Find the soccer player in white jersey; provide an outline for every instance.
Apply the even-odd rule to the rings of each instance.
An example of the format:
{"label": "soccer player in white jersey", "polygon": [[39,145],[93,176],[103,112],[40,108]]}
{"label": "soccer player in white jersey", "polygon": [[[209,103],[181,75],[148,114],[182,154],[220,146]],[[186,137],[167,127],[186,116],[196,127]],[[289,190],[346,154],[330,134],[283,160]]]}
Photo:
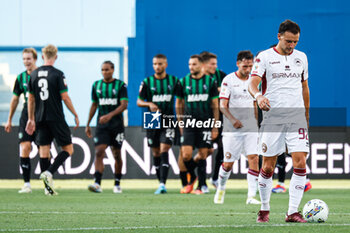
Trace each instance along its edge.
{"label": "soccer player in white jersey", "polygon": [[[289,195],[289,206],[285,221],[288,222],[306,222],[298,211],[299,205],[303,196],[306,177],[306,156],[309,151],[308,132],[309,108],[308,67],[307,56],[302,52],[294,49],[299,40],[300,32],[300,27],[294,22],[290,20],[286,20],[280,24],[277,38],[279,41],[277,46],[259,53],[255,61],[252,72],[252,78],[249,88],[250,94],[255,97],[259,106],[263,111],[263,119],[259,137],[259,148],[260,152],[263,156],[263,162],[258,181],[261,203],[261,208],[258,214],[257,222],[269,222],[270,198],[272,186],[272,177],[276,162],[277,156],[285,152],[286,146],[292,156],[293,166],[293,174],[290,182]],[[257,85],[262,81],[262,93],[258,91]]]}
{"label": "soccer player in white jersey", "polygon": [[257,184],[259,172],[259,163],[257,143],[258,141],[258,129],[256,115],[257,113],[253,97],[248,93],[248,87],[250,80],[250,74],[253,64],[253,54],[249,51],[240,51],[237,57],[237,63],[238,70],[226,76],[222,82],[220,94],[220,109],[224,116],[224,127],[222,135],[222,139],[224,151],[224,159],[219,171],[218,187],[214,199],[214,203],[223,205],[225,192],[225,186],[231,172],[234,162],[240,158],[242,151],[248,160],[249,168],[247,175],[248,187],[248,196],[246,204],[260,204],[260,201],[256,200],[255,197],[257,190]]}

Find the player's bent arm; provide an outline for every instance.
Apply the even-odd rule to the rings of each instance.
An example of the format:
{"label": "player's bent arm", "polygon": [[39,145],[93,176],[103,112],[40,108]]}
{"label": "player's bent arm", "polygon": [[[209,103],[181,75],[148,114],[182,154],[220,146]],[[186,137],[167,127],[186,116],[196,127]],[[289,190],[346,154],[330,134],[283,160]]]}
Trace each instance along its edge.
{"label": "player's bent arm", "polygon": [[68,92],[65,92],[61,93],[61,98],[64,102],[66,106],[73,115],[74,115],[76,124],[75,130],[78,126],[79,128],[79,121],[78,114],[76,112],[72,102],[68,94]]}
{"label": "player's bent arm", "polygon": [[178,98],[176,98],[176,104],[175,104],[177,119],[178,121],[182,121],[183,120],[182,118],[184,114],[184,99]]}
{"label": "player's bent arm", "polygon": [[304,80],[302,83],[302,93],[304,102],[305,110],[306,119],[309,126],[309,116],[310,100],[310,95],[309,91],[308,80]]}
{"label": "player's bent arm", "polygon": [[220,110],[225,116],[232,124],[233,126],[235,122],[239,120],[233,116],[229,110],[229,101],[230,100],[226,99],[221,98],[220,101]]}
{"label": "player's bent arm", "polygon": [[34,116],[35,102],[35,98],[33,94],[31,93],[29,93],[28,100],[28,104],[27,102],[28,106],[27,105],[28,109],[28,120],[34,120]]}
{"label": "player's bent arm", "polygon": [[109,113],[111,117],[113,117],[117,115],[122,113],[123,111],[127,109],[128,104],[128,100],[124,99],[123,98],[120,102],[120,107],[119,105],[116,109]]}
{"label": "player's bent arm", "polygon": [[8,120],[5,126],[5,130],[6,132],[10,132],[11,131],[12,123],[12,119],[15,111],[18,105],[19,100],[19,96],[15,95],[13,95],[13,96],[10,103],[10,109],[9,113]]}
{"label": "player's bent arm", "polygon": [[92,119],[96,112],[98,105],[97,103],[93,102],[91,105],[89,112],[88,120],[86,126],[89,127],[89,125]]}
{"label": "player's bent arm", "polygon": [[261,81],[261,77],[256,75],[255,75],[251,77],[251,82],[249,84],[248,90],[251,95],[251,96],[255,98],[255,96],[259,91],[258,86]]}
{"label": "player's bent arm", "polygon": [[215,99],[212,99],[211,103],[211,107],[213,111],[213,116],[214,114],[215,121],[219,121],[219,103],[218,98],[213,98]]}

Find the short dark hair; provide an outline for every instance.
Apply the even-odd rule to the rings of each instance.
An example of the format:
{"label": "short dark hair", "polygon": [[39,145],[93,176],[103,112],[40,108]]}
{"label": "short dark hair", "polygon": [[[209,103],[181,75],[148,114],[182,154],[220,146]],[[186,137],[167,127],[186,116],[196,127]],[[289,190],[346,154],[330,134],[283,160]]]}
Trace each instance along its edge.
{"label": "short dark hair", "polygon": [[237,56],[237,61],[241,61],[245,59],[247,60],[251,60],[255,57],[254,56],[251,52],[250,50],[243,50],[245,51],[240,51]]}
{"label": "short dark hair", "polygon": [[293,33],[293,34],[297,34],[300,33],[300,28],[298,24],[288,19],[286,20],[280,24],[278,33],[283,34],[287,31]]}
{"label": "short dark hair", "polygon": [[105,61],[101,64],[103,65],[104,64],[109,64],[113,70],[114,68],[114,63],[109,60]]}
{"label": "short dark hair", "polygon": [[189,58],[191,59],[193,59],[197,58],[200,63],[203,63],[203,60],[201,56],[197,54],[193,55]]}
{"label": "short dark hair", "polygon": [[163,59],[167,59],[167,57],[163,54],[156,54],[153,58]]}
{"label": "short dark hair", "polygon": [[200,53],[200,57],[201,56],[204,63],[210,61],[208,60],[215,58],[213,59],[217,59],[217,56],[215,54],[205,51],[204,51]]}

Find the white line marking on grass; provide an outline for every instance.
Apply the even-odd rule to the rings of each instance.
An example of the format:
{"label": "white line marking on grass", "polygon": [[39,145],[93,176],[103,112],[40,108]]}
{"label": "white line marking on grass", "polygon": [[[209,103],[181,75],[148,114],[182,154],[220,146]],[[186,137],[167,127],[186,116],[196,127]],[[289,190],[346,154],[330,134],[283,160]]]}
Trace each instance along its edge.
{"label": "white line marking on grass", "polygon": [[[63,214],[61,215],[72,214],[72,215],[79,214],[84,214],[91,215],[89,214],[97,215],[95,214],[102,215],[116,215],[120,214],[127,215],[125,214],[134,215],[197,215],[201,214],[206,215],[248,215],[257,214],[254,212],[212,212],[208,213],[192,212],[152,212],[138,211],[132,212],[128,211],[124,212],[104,211],[97,212],[93,211],[89,212],[89,211],[80,212],[72,211],[0,211],[0,215],[3,214],[39,214],[37,215],[44,214],[53,214],[58,215]],[[350,215],[350,213],[329,213],[329,215]],[[272,212],[270,215],[285,215],[285,213]]]}
{"label": "white line marking on grass", "polygon": [[95,227],[73,228],[62,228],[40,229],[0,229],[0,232],[24,232],[47,231],[51,232],[56,231],[84,231],[107,230],[128,230],[151,229],[176,229],[211,228],[243,228],[247,227],[251,228],[256,227],[304,227],[327,226],[350,226],[350,224],[339,224],[315,223],[313,224],[269,224],[235,225],[203,225],[181,226],[151,226],[117,227]]}

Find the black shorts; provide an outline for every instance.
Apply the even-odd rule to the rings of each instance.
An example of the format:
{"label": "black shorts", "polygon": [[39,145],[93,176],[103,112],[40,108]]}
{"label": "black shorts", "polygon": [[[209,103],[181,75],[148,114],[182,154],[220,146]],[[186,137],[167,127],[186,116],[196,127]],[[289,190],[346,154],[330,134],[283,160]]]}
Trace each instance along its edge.
{"label": "black shorts", "polygon": [[156,148],[160,146],[160,143],[169,144],[167,145],[172,145],[174,141],[175,135],[175,130],[171,128],[166,128],[168,129],[155,129],[147,130],[146,134],[149,147],[151,147]]}
{"label": "black shorts", "polygon": [[192,129],[184,128],[183,130],[183,134],[181,138],[181,145],[184,146],[192,146],[195,148],[211,148],[212,146],[211,133],[211,129],[205,128],[200,128]]}
{"label": "black shorts", "polygon": [[51,144],[54,138],[58,146],[65,146],[71,144],[72,144],[71,132],[66,122],[64,121],[43,121],[45,122],[40,122],[36,123],[36,144],[40,146],[45,145],[51,145]]}
{"label": "black shorts", "polygon": [[23,109],[21,114],[19,127],[18,131],[19,143],[27,141],[31,142],[35,141],[35,136],[36,132],[35,132],[31,135],[27,134],[27,132],[25,130],[28,119],[28,114],[26,110],[24,109]]}
{"label": "black shorts", "polygon": [[97,125],[94,139],[95,145],[95,146],[103,144],[105,144],[109,146],[113,146],[119,149],[121,148],[125,137],[124,130],[124,128],[122,127],[113,128],[105,127],[98,125]]}

